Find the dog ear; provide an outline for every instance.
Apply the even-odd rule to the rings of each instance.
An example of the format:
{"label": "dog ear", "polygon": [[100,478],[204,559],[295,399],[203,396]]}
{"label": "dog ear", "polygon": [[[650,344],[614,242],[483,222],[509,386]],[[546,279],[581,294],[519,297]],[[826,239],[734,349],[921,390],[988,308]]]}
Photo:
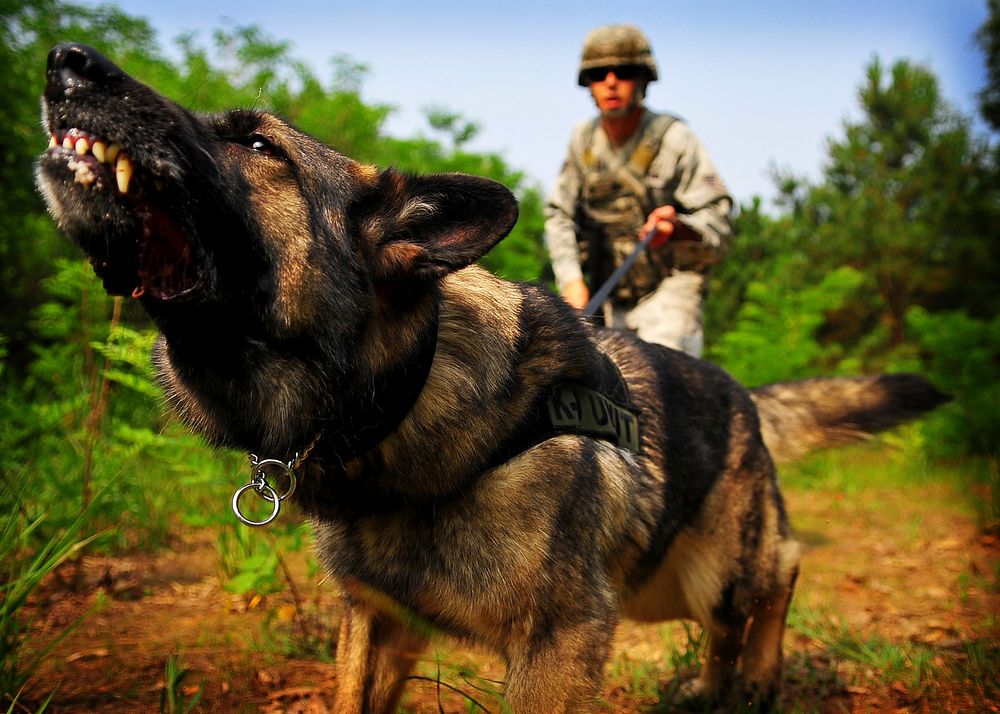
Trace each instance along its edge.
{"label": "dog ear", "polygon": [[460,174],[439,174],[424,176],[410,176],[390,170],[380,175],[379,189],[369,204],[375,208],[363,225],[374,242],[374,275],[377,280],[404,279],[435,279],[473,263],[507,235],[516,222],[518,211],[516,199],[506,187],[489,179]]}

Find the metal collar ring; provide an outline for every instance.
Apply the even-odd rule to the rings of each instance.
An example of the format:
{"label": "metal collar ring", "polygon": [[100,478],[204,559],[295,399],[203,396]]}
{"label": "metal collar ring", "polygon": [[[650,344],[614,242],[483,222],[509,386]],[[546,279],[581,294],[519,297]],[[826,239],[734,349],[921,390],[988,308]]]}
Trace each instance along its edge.
{"label": "metal collar ring", "polygon": [[[250,455],[251,474],[249,482],[238,488],[232,497],[232,509],[238,520],[245,525],[256,527],[266,525],[274,521],[280,513],[281,503],[294,493],[296,486],[294,468],[298,461],[298,455],[287,463],[276,459],[268,459],[260,460],[255,454]],[[256,520],[247,516],[240,507],[240,499],[247,490],[252,490],[256,495],[272,504],[272,512],[262,520]],[[283,478],[287,478],[287,485],[280,494],[268,481]]]}

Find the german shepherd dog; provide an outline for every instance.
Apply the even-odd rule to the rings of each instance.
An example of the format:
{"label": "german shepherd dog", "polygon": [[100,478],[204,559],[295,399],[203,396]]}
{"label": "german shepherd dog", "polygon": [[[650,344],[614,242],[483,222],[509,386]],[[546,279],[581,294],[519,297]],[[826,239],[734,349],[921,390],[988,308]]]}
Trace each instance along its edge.
{"label": "german shepherd dog", "polygon": [[946,399],[924,379],[907,375],[804,381],[748,391],[715,366],[619,332],[595,328],[543,287],[505,282],[473,264],[516,223],[517,203],[506,187],[482,178],[453,174],[418,177],[356,163],[267,112],[242,110],[210,115],[192,113],[157,93],[84,44],[62,44],[49,53],[42,117],[53,144],[38,162],[38,182],[58,226],[85,250],[109,293],[136,297],[163,333],[152,355],[169,405],[210,443],[287,461],[300,483],[293,499],[314,526],[320,557],[346,598],[337,649],[336,712],[394,712],[415,656],[427,643],[427,628],[410,628],[400,611],[500,653],[507,666],[504,696],[514,712],[585,711],[596,703],[616,624],[622,616],[648,621],[686,617],[699,621],[710,637],[704,668],[689,690],[718,700],[741,695],[765,704],[774,699],[781,680],[783,627],[799,561],[772,463],[817,446],[851,440],[920,415]]}

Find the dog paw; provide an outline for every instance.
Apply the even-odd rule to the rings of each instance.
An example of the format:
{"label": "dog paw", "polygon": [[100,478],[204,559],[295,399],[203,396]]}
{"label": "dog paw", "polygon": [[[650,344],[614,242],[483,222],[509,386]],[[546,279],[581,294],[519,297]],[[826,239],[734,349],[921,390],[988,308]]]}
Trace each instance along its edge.
{"label": "dog paw", "polygon": [[745,689],[735,684],[721,689],[700,677],[696,677],[681,684],[677,689],[671,703],[681,712],[697,712],[701,714],[729,714],[733,712],[748,713],[761,713],[771,711],[776,698],[773,688],[766,691],[755,688]]}
{"label": "dog paw", "polygon": [[696,677],[681,684],[677,691],[677,699],[681,701],[704,700],[712,699],[710,689],[706,682],[700,678]]}
{"label": "dog paw", "polygon": [[679,712],[697,712],[701,714],[721,714],[726,711],[719,693],[711,684],[700,677],[696,677],[682,683],[677,689],[673,702]]}
{"label": "dog paw", "polygon": [[747,683],[743,689],[740,704],[743,711],[754,712],[769,712],[773,710],[778,699],[778,686],[772,681]]}

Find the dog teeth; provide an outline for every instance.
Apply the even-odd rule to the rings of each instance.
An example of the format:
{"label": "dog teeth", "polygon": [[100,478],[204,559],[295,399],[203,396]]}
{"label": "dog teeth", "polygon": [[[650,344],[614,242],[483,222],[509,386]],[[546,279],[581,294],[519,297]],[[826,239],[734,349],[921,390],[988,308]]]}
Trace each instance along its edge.
{"label": "dog teeth", "polygon": [[118,155],[115,167],[116,180],[119,191],[123,194],[127,194],[129,185],[133,172],[133,167],[131,162],[127,155],[123,153]]}
{"label": "dog teeth", "polygon": [[[131,159],[118,142],[110,143],[105,140],[94,137],[78,129],[73,128],[60,135],[54,132],[50,134],[49,149],[61,147],[79,157],[90,155],[99,163],[111,167],[114,172],[117,188],[122,195],[128,193],[134,174],[134,166]],[[89,186],[98,179],[86,162],[73,159],[68,165],[69,170],[75,172],[75,180],[79,183]]]}

